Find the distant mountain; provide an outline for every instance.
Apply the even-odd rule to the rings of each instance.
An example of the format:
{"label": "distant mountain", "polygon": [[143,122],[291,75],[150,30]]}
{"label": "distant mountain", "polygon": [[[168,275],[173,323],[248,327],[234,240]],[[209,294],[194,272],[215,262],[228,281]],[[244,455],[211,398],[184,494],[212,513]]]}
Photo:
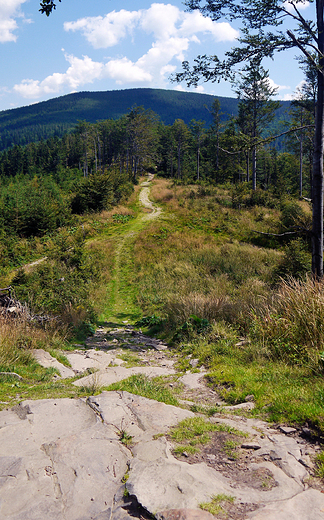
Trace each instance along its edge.
{"label": "distant mountain", "polygon": [[[157,89],[140,88],[115,91],[93,92],[81,92],[63,96],[28,106],[0,112],[0,151],[16,144],[22,145],[54,136],[60,137],[68,131],[72,130],[79,120],[84,120],[91,123],[107,119],[117,119],[128,112],[135,105],[153,110],[165,124],[172,124],[177,119],[183,119],[187,124],[193,119],[206,121],[208,127],[211,121],[210,109],[215,97],[205,94]],[[220,102],[223,121],[237,114],[238,100],[234,98],[218,97]],[[282,106],[278,113],[278,118],[289,106],[289,102],[282,102]]]}

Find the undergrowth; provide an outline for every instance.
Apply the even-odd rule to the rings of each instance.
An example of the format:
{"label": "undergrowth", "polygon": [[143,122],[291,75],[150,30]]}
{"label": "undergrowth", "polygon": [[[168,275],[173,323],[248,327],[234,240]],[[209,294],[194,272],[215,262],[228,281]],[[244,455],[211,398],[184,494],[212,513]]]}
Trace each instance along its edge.
{"label": "undergrowth", "polygon": [[246,396],[253,394],[256,407],[253,413],[275,421],[284,421],[293,424],[307,423],[320,433],[324,433],[324,314],[323,282],[315,282],[306,274],[310,264],[309,244],[305,238],[281,239],[274,236],[302,223],[305,228],[309,225],[310,209],[307,203],[285,198],[269,199],[264,207],[261,199],[250,200],[245,189],[243,202],[239,193],[233,199],[229,188],[213,187],[204,190],[197,186],[172,186],[168,181],[158,180],[154,192],[155,200],[164,206],[164,216],[149,229],[143,230],[135,248],[139,302],[145,316],[153,316],[160,335],[170,342],[184,356],[191,355],[209,370],[209,384],[228,402],[235,405],[244,401]]}

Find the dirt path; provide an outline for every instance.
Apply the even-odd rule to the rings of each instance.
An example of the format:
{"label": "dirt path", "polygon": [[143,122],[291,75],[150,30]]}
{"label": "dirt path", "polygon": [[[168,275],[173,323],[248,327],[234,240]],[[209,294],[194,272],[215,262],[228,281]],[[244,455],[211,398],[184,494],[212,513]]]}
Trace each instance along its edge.
{"label": "dirt path", "polygon": [[130,221],[130,226],[126,234],[125,234],[118,239],[115,251],[115,256],[113,276],[110,286],[110,305],[106,319],[109,321],[132,321],[140,315],[140,310],[136,308],[136,304],[134,301],[134,291],[132,287],[133,259],[133,249],[136,238],[142,229],[146,226],[148,222],[159,217],[162,213],[162,209],[154,204],[149,198],[151,183],[154,177],[154,174],[148,174],[147,180],[142,183],[139,195],[139,201],[141,205],[150,210],[150,213],[143,213],[134,221]]}

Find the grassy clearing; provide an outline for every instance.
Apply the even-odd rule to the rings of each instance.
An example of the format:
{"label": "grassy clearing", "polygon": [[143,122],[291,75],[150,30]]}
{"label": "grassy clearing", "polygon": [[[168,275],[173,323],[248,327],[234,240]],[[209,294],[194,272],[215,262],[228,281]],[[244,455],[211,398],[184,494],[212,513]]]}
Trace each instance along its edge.
{"label": "grassy clearing", "polygon": [[[139,290],[138,300],[144,314],[161,318],[160,335],[168,339],[183,356],[191,354],[210,370],[209,383],[228,403],[235,404],[243,402],[247,395],[254,394],[256,409],[252,413],[269,419],[297,425],[306,423],[324,435],[324,387],[323,284],[304,277],[310,258],[306,245],[295,241],[280,243],[277,239],[260,235],[254,231],[278,233],[301,221],[307,223],[309,219],[309,206],[304,202],[281,200],[273,201],[265,207],[250,204],[250,200],[237,201],[228,187],[173,186],[167,181],[158,179],[152,191],[155,200],[164,206],[163,217],[141,233],[134,249]],[[278,272],[285,276],[285,280],[280,280]],[[302,278],[289,278],[289,273]]]}

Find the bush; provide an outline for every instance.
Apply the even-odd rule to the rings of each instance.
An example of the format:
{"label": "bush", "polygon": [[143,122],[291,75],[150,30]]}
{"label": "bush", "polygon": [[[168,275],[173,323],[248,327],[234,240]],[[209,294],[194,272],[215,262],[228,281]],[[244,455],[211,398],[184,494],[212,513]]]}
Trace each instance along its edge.
{"label": "bush", "polygon": [[113,182],[111,177],[107,174],[94,174],[81,180],[77,185],[75,194],[71,202],[72,213],[82,214],[93,211],[101,211],[105,209],[109,209],[113,205],[114,197]]}
{"label": "bush", "polygon": [[290,241],[288,245],[284,249],[284,255],[274,273],[275,279],[282,278],[287,278],[292,277],[297,279],[304,278],[311,269],[311,256],[307,249],[305,242],[300,238]]}
{"label": "bush", "polygon": [[49,313],[60,316],[66,322],[76,325],[81,321],[94,321],[95,315],[89,296],[89,292],[92,286],[98,279],[100,274],[97,270],[95,262],[89,258],[83,240],[79,234],[71,235],[62,231],[53,241],[46,262],[41,263],[28,273],[20,270],[11,282],[20,301],[25,302],[37,313]]}

